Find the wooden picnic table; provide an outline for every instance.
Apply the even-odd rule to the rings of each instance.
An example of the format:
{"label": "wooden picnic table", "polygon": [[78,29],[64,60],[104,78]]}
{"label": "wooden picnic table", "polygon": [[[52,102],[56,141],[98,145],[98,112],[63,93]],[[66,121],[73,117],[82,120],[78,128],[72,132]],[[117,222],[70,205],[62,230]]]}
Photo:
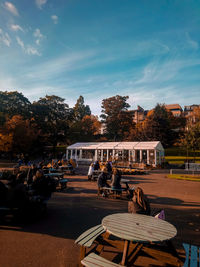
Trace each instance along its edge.
{"label": "wooden picnic table", "polygon": [[104,217],[102,221],[102,225],[107,232],[123,240],[124,240],[124,244],[122,260],[121,264],[124,265],[126,264],[127,258],[130,242],[135,242],[139,245],[139,249],[136,251],[136,255],[142,247],[144,243],[160,243],[164,241],[168,241],[175,237],[177,233],[176,229],[173,225],[166,221],[154,218],[154,217],[139,214],[121,213],[117,213]]}
{"label": "wooden picnic table", "polygon": [[56,173],[50,173],[44,174],[44,176],[57,177],[63,177],[64,173],[58,172]]}
{"label": "wooden picnic table", "polygon": [[69,172],[70,174],[74,174],[74,169],[72,165],[61,165],[63,166],[59,166],[59,169],[64,172]]}

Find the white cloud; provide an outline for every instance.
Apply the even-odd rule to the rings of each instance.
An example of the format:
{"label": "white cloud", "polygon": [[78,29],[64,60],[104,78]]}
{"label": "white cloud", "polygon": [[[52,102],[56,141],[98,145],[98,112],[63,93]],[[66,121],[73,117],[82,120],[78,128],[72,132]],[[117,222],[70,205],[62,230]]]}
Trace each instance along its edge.
{"label": "white cloud", "polygon": [[36,4],[39,9],[42,9],[42,6],[46,4],[47,0],[36,0]]}
{"label": "white cloud", "polygon": [[14,15],[17,16],[19,16],[18,10],[17,9],[13,4],[9,2],[5,2],[4,5],[5,9],[6,9]]}
{"label": "white cloud", "polygon": [[2,29],[0,27],[0,43],[2,43],[8,47],[10,47],[11,41],[11,39],[8,33],[4,33]]}
{"label": "white cloud", "polygon": [[23,42],[17,35],[16,39],[19,46],[24,50],[25,50],[25,47]]}
{"label": "white cloud", "polygon": [[18,44],[26,54],[30,55],[34,55],[41,56],[41,55],[36,48],[33,47],[29,45],[27,47],[25,46],[23,41],[17,36],[16,39]]}
{"label": "white cloud", "polygon": [[36,39],[36,41],[35,41],[37,45],[39,45],[41,40],[45,37],[40,31],[41,30],[37,28],[34,32],[33,35]]}
{"label": "white cloud", "polygon": [[32,47],[33,46],[28,46],[26,49],[26,53],[29,55],[34,55],[41,56],[41,55],[36,48]]}
{"label": "white cloud", "polygon": [[43,38],[44,37],[42,33],[41,34],[40,29],[37,28],[34,33],[33,32],[34,37],[39,38]]}
{"label": "white cloud", "polygon": [[54,24],[57,24],[58,22],[58,16],[54,15],[52,15],[51,18],[53,20]]}
{"label": "white cloud", "polygon": [[21,26],[16,24],[12,24],[11,26],[10,24],[10,29],[13,31],[18,32],[16,31],[20,31],[24,32],[23,28]]}

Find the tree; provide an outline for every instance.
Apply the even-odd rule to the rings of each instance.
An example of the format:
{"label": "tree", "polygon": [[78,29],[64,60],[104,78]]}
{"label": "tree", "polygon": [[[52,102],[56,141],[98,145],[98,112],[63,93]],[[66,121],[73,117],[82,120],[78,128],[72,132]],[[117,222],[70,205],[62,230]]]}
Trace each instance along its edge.
{"label": "tree", "polygon": [[10,118],[15,115],[20,115],[24,117],[25,118],[30,118],[31,116],[31,104],[27,98],[23,96],[23,94],[16,91],[10,92],[5,91],[5,92],[0,91],[0,112],[5,115],[3,116],[7,116]]}
{"label": "tree", "polygon": [[187,127],[180,142],[183,147],[185,147],[185,148],[187,152],[187,157],[190,150],[193,151],[194,158],[195,156],[195,152],[196,150],[200,150],[200,122],[195,123],[197,124],[191,124],[188,126]]}
{"label": "tree", "polygon": [[166,109],[164,105],[160,104],[157,104],[155,108],[148,113],[147,117],[144,122],[139,123],[136,127],[136,131],[135,133],[137,137],[135,138],[136,140],[151,141],[156,140],[161,141],[162,144],[166,147],[168,147],[172,145],[178,137],[178,131],[176,131],[175,127],[177,128],[175,121],[177,122],[178,119],[174,117],[172,113]]}
{"label": "tree", "polygon": [[83,116],[90,115],[91,115],[91,111],[89,106],[88,105],[84,105],[84,98],[85,97],[81,96],[77,99],[77,101],[73,109],[74,116],[74,120],[76,121],[80,121],[85,117]]}
{"label": "tree", "polygon": [[35,144],[37,143],[38,131],[36,127],[31,121],[27,119],[23,119],[23,117],[19,115],[15,115],[10,119],[7,120],[3,128],[1,128],[0,133],[0,150],[5,152],[18,153],[29,153],[29,154],[33,152],[34,149],[34,152],[36,147]]}
{"label": "tree", "polygon": [[61,142],[65,140],[68,133],[69,127],[69,122],[71,115],[72,111],[69,108],[68,104],[64,103],[65,99],[61,98],[57,96],[53,95],[49,96],[47,94],[44,98],[40,98],[39,101],[33,103],[32,105],[33,117],[39,128],[42,132],[42,136],[45,142],[49,142],[48,143],[53,145],[54,151],[55,153],[55,148],[58,142]]}
{"label": "tree", "polygon": [[122,140],[124,139],[124,135],[128,132],[131,127],[134,127],[134,125],[131,112],[128,112],[128,108],[131,106],[126,102],[129,97],[127,96],[121,96],[117,95],[106,99],[103,99],[102,104],[102,113],[100,117],[102,118],[102,123],[104,123],[105,124],[108,138],[109,138],[115,141],[118,140]]}
{"label": "tree", "polygon": [[82,120],[74,123],[73,124],[70,128],[70,133],[71,141],[91,141],[95,140],[98,135],[99,135],[100,131],[101,124],[97,116],[91,115],[85,115]]}

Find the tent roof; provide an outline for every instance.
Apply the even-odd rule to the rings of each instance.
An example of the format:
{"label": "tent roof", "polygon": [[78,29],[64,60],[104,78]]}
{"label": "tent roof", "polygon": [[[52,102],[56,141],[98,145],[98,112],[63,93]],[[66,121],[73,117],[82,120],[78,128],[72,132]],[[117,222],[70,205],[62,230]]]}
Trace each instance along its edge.
{"label": "tent roof", "polygon": [[117,150],[140,149],[156,149],[161,151],[165,150],[164,149],[160,141],[151,141],[147,142],[96,142],[80,143],[76,143],[71,145],[66,148],[69,149],[84,149],[88,150],[97,149],[113,149]]}

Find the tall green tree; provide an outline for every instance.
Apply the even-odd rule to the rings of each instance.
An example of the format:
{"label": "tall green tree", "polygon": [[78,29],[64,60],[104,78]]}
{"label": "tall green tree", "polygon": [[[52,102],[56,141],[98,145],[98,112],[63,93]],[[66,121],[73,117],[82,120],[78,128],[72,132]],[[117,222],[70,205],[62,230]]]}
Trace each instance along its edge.
{"label": "tall green tree", "polygon": [[82,120],[84,116],[89,115],[91,115],[91,111],[89,106],[84,104],[84,98],[85,97],[81,96],[77,99],[77,101],[74,107],[73,106],[74,120],[76,121],[80,121]]}
{"label": "tall green tree", "polygon": [[120,140],[124,140],[125,137],[127,132],[129,132],[130,128],[135,126],[134,125],[133,120],[131,112],[128,112],[128,108],[131,106],[126,102],[129,97],[127,96],[121,96],[117,95],[106,99],[103,99],[102,104],[102,113],[100,117],[102,118],[102,123],[106,124],[105,125],[108,138],[115,141]]}
{"label": "tall green tree", "polygon": [[10,118],[14,116],[15,115],[19,115],[25,118],[30,118],[31,116],[31,104],[29,100],[25,97],[24,98],[23,94],[16,91],[9,92],[5,91],[5,92],[0,91],[0,113]]}
{"label": "tall green tree", "polygon": [[188,126],[186,128],[180,143],[185,148],[187,152],[187,157],[190,150],[191,151],[192,151],[195,158],[195,152],[196,150],[200,150],[200,122],[195,123],[197,124],[191,124]]}
{"label": "tall green tree", "polygon": [[178,135],[177,126],[175,122],[177,120],[170,111],[168,111],[165,107],[165,105],[159,104],[157,104],[155,108],[149,112],[148,116],[147,117],[144,122],[140,123],[137,128],[137,132],[136,133],[139,140],[144,140],[151,141],[156,140],[161,141],[161,142],[165,147],[169,147],[170,146],[175,142],[178,137]]}
{"label": "tall green tree", "polygon": [[40,129],[42,130],[42,134],[45,141],[49,144],[53,145],[55,152],[55,148],[58,142],[61,142],[66,140],[69,128],[69,122],[72,111],[69,108],[68,104],[65,103],[65,99],[59,97],[54,95],[49,96],[49,95],[44,96],[46,97],[40,98],[36,103],[35,101],[32,105],[33,117],[39,128]]}
{"label": "tall green tree", "polygon": [[16,115],[11,118],[7,120],[3,127],[0,130],[0,151],[4,151],[12,153],[10,154],[17,153],[26,153],[31,154],[36,151],[38,143],[37,140],[39,132],[35,124],[33,124],[30,120],[26,119],[26,121],[22,116],[18,115]]}

